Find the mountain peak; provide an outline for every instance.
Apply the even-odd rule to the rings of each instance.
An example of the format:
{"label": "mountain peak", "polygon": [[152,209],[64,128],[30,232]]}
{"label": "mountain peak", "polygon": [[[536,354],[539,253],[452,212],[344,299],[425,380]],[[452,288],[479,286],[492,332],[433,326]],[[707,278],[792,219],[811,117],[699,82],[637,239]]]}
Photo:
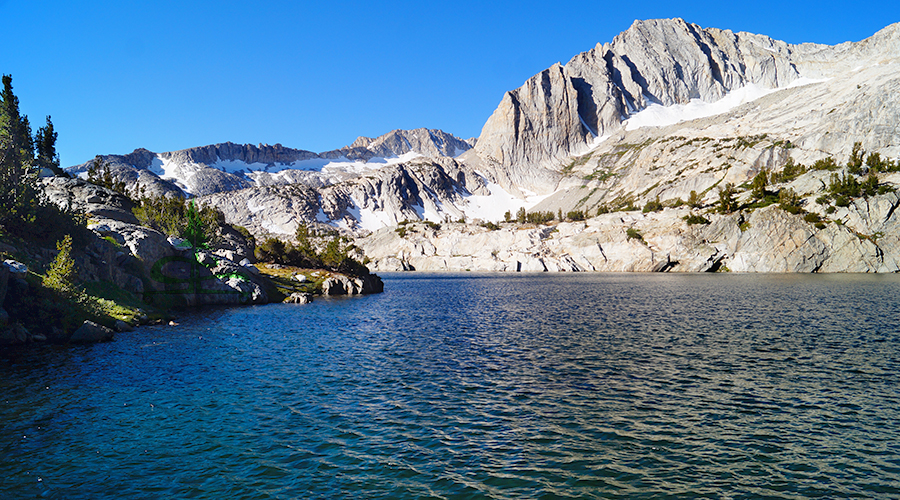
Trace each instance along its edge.
{"label": "mountain peak", "polygon": [[[865,41],[834,46],[811,44],[794,45],[762,35],[699,27],[680,18],[638,20],[608,43],[577,55],[564,66],[556,64],[528,80],[523,86],[506,94],[497,109],[485,123],[475,149],[479,156],[496,169],[498,179],[507,172],[538,167],[557,169],[561,160],[588,149],[593,140],[621,129],[625,119],[653,104],[664,106],[683,105],[695,100],[711,103],[720,100],[732,91],[753,85],[762,89],[785,88],[803,78],[820,79],[843,75],[858,68],[897,58],[900,53],[900,23],[887,27]],[[532,185],[528,189],[537,190],[540,186]]]}

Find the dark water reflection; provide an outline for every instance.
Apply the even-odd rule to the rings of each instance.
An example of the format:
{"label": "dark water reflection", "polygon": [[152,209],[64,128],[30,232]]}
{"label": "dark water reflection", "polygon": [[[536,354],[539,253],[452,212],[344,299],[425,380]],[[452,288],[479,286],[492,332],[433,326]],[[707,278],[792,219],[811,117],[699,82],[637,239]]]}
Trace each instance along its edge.
{"label": "dark water reflection", "polygon": [[542,276],[413,274],[388,276],[384,295],[342,300],[320,300],[309,306],[270,306],[206,311],[183,318],[181,326],[145,328],[104,345],[4,353],[0,364],[0,498],[634,498],[691,497],[729,498],[900,497],[900,395],[897,372],[900,365],[900,278],[890,276],[615,275]]}

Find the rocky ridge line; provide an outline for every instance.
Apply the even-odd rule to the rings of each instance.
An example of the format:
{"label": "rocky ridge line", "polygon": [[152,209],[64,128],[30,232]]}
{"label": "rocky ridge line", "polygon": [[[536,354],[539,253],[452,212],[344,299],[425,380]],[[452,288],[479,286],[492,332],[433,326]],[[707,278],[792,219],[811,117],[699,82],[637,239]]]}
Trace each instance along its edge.
{"label": "rocky ridge line", "polygon": [[[318,153],[285,147],[280,144],[270,145],[237,144],[229,142],[157,154],[145,149],[138,149],[128,155],[100,155],[99,160],[107,163],[115,177],[126,182],[130,189],[137,188],[150,195],[182,194],[188,192],[197,196],[247,188],[256,185],[287,184],[299,182],[316,187],[343,181],[352,175],[311,171],[289,170],[295,162],[307,160],[342,160],[367,162],[375,158],[394,158],[411,152],[434,158],[455,156],[472,148],[468,143],[440,130],[422,128],[411,130],[395,130],[374,139],[360,137],[351,145],[340,149]],[[211,167],[220,161],[264,165],[265,169],[260,172],[233,173]],[[178,179],[163,178],[152,170],[161,166],[163,161],[172,165]],[[66,169],[70,174],[85,173],[93,164],[92,160]],[[281,173],[277,176],[267,174],[269,168]]]}

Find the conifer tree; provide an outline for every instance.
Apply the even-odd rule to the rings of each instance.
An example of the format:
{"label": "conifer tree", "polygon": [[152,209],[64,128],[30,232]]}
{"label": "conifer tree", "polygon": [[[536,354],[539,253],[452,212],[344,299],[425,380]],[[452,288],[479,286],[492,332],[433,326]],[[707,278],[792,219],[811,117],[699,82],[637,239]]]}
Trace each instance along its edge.
{"label": "conifer tree", "polygon": [[59,156],[56,151],[55,146],[58,134],[55,130],[49,114],[46,118],[46,126],[39,128],[35,136],[35,142],[37,153],[36,163],[39,168],[46,168],[51,170],[57,175],[66,175],[60,168],[60,163]]}
{"label": "conifer tree", "polygon": [[72,295],[75,291],[75,282],[77,278],[77,273],[74,260],[71,254],[72,248],[72,239],[70,235],[66,234],[63,239],[57,242],[57,247],[58,253],[55,259],[51,263],[43,282],[45,286],[67,295]]}
{"label": "conifer tree", "polygon": [[18,101],[12,90],[11,75],[2,75],[3,88],[0,92],[0,226],[8,227],[32,221],[38,204],[36,187],[37,171],[33,168],[34,154],[30,126],[27,118],[20,115]]}

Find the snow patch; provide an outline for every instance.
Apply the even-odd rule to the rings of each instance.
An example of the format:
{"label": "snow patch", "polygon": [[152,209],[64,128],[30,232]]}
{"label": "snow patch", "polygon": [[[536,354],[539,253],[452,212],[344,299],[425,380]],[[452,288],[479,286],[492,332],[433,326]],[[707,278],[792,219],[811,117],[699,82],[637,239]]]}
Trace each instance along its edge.
{"label": "snow patch", "polygon": [[[241,175],[243,173],[255,171],[271,171],[269,165],[260,162],[249,164],[242,161],[228,161],[220,159],[208,167],[210,167],[228,173]],[[275,164],[276,168],[274,171],[278,171],[277,166],[280,164]]]}
{"label": "snow patch", "polygon": [[285,230],[282,226],[273,223],[269,220],[265,219],[261,221],[262,228],[270,233],[275,234],[291,234],[290,231]]}
{"label": "snow patch", "polygon": [[[358,228],[373,232],[381,228],[390,226],[394,224],[387,212],[380,210],[376,211],[368,208],[359,208],[356,206],[346,208],[351,217],[357,221]],[[340,226],[344,227],[346,221],[341,221]]]}
{"label": "snow patch", "polygon": [[344,157],[333,159],[316,158],[296,161],[290,164],[268,164],[259,162],[251,163],[234,160],[218,160],[210,165],[195,163],[181,163],[157,155],[153,160],[148,170],[166,180],[172,181],[187,193],[192,194],[187,187],[191,178],[198,172],[208,168],[248,178],[255,183],[262,173],[270,174],[276,182],[291,183],[290,171],[310,171],[332,176],[343,174],[360,175],[392,165],[410,161],[423,155],[413,151],[394,157],[385,158],[379,157],[371,158],[368,162],[356,160],[352,161]]}
{"label": "snow patch", "polygon": [[624,123],[626,130],[634,130],[644,127],[658,127],[672,125],[677,123],[721,114],[771,93],[775,89],[764,89],[752,84],[750,84],[730,92],[723,98],[710,104],[699,99],[692,99],[688,104],[676,104],[668,106],[657,104],[651,104],[641,111],[628,118]]}
{"label": "snow patch", "polygon": [[692,99],[688,104],[677,104],[666,106],[655,104],[651,104],[643,110],[630,116],[623,124],[628,131],[644,127],[662,127],[686,121],[713,116],[727,112],[739,106],[753,101],[771,93],[788,88],[794,88],[826,81],[828,79],[813,79],[804,77],[796,80],[787,86],[771,89],[762,88],[752,84],[733,90],[717,101],[710,103],[705,102],[699,99]]}
{"label": "snow patch", "polygon": [[383,227],[394,225],[394,221],[390,217],[386,211],[377,211],[365,208],[358,210],[357,220],[361,228],[370,231],[375,231]]}
{"label": "snow patch", "polygon": [[162,159],[157,155],[151,162],[150,166],[148,168],[149,171],[161,177],[166,173],[163,167],[164,164]]}
{"label": "snow patch", "polygon": [[491,195],[470,195],[465,197],[460,207],[469,220],[477,219],[495,222],[504,220],[505,212],[509,211],[513,216],[521,208],[530,209],[551,195],[540,195],[525,191],[526,198],[522,199],[512,195],[503,189],[500,185],[485,181]]}

